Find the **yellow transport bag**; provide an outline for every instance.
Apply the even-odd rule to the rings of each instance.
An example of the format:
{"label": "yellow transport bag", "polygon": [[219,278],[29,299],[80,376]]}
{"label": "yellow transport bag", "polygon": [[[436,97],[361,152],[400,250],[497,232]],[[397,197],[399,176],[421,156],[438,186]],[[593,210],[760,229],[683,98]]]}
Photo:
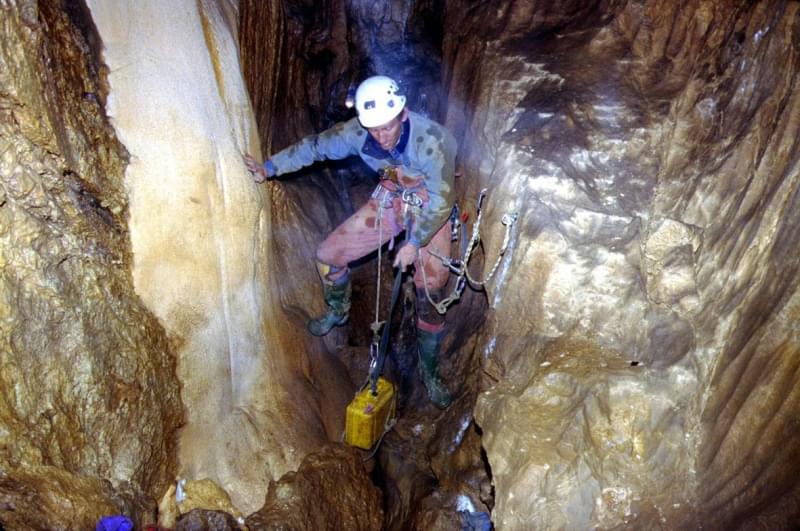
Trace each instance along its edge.
{"label": "yellow transport bag", "polygon": [[347,407],[346,416],[345,442],[350,445],[367,450],[371,448],[383,434],[388,424],[395,417],[396,401],[396,395],[394,385],[386,379],[380,377],[377,382],[377,395],[373,396],[369,384],[358,393]]}

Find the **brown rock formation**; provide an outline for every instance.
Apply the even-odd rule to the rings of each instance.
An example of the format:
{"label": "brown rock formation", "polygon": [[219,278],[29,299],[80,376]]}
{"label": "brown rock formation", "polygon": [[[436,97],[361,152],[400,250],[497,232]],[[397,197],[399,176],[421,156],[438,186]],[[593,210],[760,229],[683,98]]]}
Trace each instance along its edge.
{"label": "brown rock formation", "polygon": [[243,164],[242,153],[259,154],[259,143],[238,57],[236,5],[227,2],[135,3],[112,4],[92,1],[88,3],[105,44],[104,59],[109,65],[112,96],[107,109],[133,160],[126,170],[126,183],[132,199],[129,223],[134,258],[132,272],[137,292],[162,323],[176,346],[177,368],[187,420],[180,433],[179,475],[190,480],[210,479],[229,492],[234,505],[246,514],[259,508],[268,482],[298,467],[303,457],[329,438],[339,437],[349,389],[336,380],[343,371],[335,358],[319,355],[323,346],[305,333],[305,322],[317,301],[315,268],[300,268],[297,264],[312,264],[313,248],[302,224],[273,225],[273,219],[304,219],[306,214],[279,190],[256,185]]}
{"label": "brown rock formation", "polygon": [[381,492],[371,483],[361,460],[361,452],[338,445],[324,447],[320,452],[308,455],[296,473],[289,473],[278,481],[270,484],[264,506],[246,519],[246,525],[251,529],[332,529],[377,530],[382,528]]}
{"label": "brown rock formation", "polygon": [[176,531],[238,531],[242,528],[233,516],[224,512],[199,509],[194,509],[179,519],[175,528]]}
{"label": "brown rock formation", "polygon": [[173,475],[176,467],[174,433],[183,418],[172,350],[161,326],[135,295],[130,274],[131,254],[126,218],[128,206],[121,179],[127,156],[108,123],[101,106],[105,98],[102,69],[91,46],[92,24],[82,11],[58,2],[5,2],[0,9],[0,114],[0,272],[0,353],[3,365],[0,374],[0,449],[0,520],[7,529],[90,529],[100,515],[118,512],[140,515],[144,507],[154,508],[154,500]]}
{"label": "brown rock formation", "polygon": [[[490,186],[489,219],[495,223],[510,206],[523,214],[508,276],[490,287],[491,320],[483,333],[490,375],[501,380],[480,398],[477,410],[496,486],[495,522],[499,528],[524,528],[533,520],[540,526],[680,526],[700,523],[709,528],[751,527],[787,528],[798,514],[796,474],[789,472],[800,444],[797,422],[788,412],[797,410],[797,334],[790,322],[797,291],[795,208],[798,180],[798,7],[796,3],[696,2],[680,5],[657,2],[592,4],[507,2],[466,13],[453,1],[449,26],[464,29],[448,37],[451,92],[448,123],[463,133],[462,150],[475,187]],[[484,242],[491,249],[503,235],[496,229]]]}
{"label": "brown rock formation", "polygon": [[[449,529],[464,524],[465,512],[490,512],[496,529],[792,528],[800,518],[798,291],[798,244],[800,5],[792,1],[696,0],[519,1],[255,2],[122,3],[111,10],[100,1],[92,15],[106,28],[111,94],[107,94],[98,37],[81,2],[2,2],[0,30],[0,265],[1,269],[0,522],[7,528],[92,528],[99,515],[122,511],[143,522],[179,467],[193,479],[214,478],[244,512],[267,503],[246,521],[251,528]],[[319,341],[305,334],[304,321],[323,307],[312,262],[315,244],[369,194],[371,182],[360,169],[341,162],[313,168],[297,177],[255,188],[242,168],[238,151],[263,149],[265,155],[350,114],[341,104],[349,86],[375,70],[403,78],[411,107],[428,111],[458,135],[463,176],[457,183],[468,211],[480,188],[490,189],[482,223],[482,248],[472,264],[473,277],[487,275],[505,235],[503,214],[518,212],[508,253],[484,293],[470,292],[452,311],[441,372],[457,400],[444,413],[430,407],[414,373],[413,331],[398,322],[389,374],[402,382],[401,417],[367,473],[355,451],[324,445],[341,435],[343,407],[364,375],[374,292],[374,264],[356,270],[352,324]],[[178,526],[236,528],[231,515],[193,511]],[[187,415],[178,464],[173,436],[182,419],[176,365]],[[125,170],[127,155],[107,124],[108,110],[135,162]],[[237,43],[258,125],[253,121],[235,54]]]}

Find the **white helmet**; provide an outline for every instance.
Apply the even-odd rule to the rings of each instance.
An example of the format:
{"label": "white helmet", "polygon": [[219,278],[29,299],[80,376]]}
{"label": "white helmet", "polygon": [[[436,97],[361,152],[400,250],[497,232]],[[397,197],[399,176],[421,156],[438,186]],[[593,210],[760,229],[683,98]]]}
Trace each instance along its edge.
{"label": "white helmet", "polygon": [[373,76],[363,81],[359,86],[355,95],[355,104],[360,123],[366,128],[382,126],[390,121],[402,112],[405,106],[406,98],[399,94],[399,86],[394,80],[386,76]]}

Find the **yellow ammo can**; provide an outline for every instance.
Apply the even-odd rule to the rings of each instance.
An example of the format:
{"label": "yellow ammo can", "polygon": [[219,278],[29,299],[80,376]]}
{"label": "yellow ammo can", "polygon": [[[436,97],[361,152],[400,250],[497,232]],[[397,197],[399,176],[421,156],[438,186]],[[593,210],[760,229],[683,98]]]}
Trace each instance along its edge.
{"label": "yellow ammo can", "polygon": [[373,395],[369,384],[358,393],[347,407],[346,416],[345,443],[368,451],[382,435],[389,420],[395,416],[396,398],[394,385],[380,376],[377,383],[377,395]]}

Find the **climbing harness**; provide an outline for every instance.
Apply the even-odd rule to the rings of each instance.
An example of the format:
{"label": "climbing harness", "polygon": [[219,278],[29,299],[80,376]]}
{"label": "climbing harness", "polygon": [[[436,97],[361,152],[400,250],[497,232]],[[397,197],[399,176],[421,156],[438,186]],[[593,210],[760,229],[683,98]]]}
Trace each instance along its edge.
{"label": "climbing harness", "polygon": [[[496,272],[506,252],[510,242],[513,228],[518,218],[518,213],[507,213],[502,216],[501,222],[506,228],[504,238],[496,260],[486,276],[483,280],[475,280],[469,273],[468,264],[474,250],[480,241],[480,229],[482,218],[482,207],[487,191],[484,187],[480,192],[476,205],[477,215],[471,237],[462,239],[461,257],[457,259],[446,257],[432,249],[429,250],[430,254],[439,259],[452,272],[458,276],[452,293],[438,302],[433,300],[429,290],[425,268],[422,268],[426,298],[439,314],[445,314],[449,306],[460,299],[467,284],[480,288],[490,281]],[[451,233],[451,241],[458,237],[458,232],[463,231],[462,223],[458,216],[457,205],[451,218],[456,217],[458,226],[454,223]]]}

